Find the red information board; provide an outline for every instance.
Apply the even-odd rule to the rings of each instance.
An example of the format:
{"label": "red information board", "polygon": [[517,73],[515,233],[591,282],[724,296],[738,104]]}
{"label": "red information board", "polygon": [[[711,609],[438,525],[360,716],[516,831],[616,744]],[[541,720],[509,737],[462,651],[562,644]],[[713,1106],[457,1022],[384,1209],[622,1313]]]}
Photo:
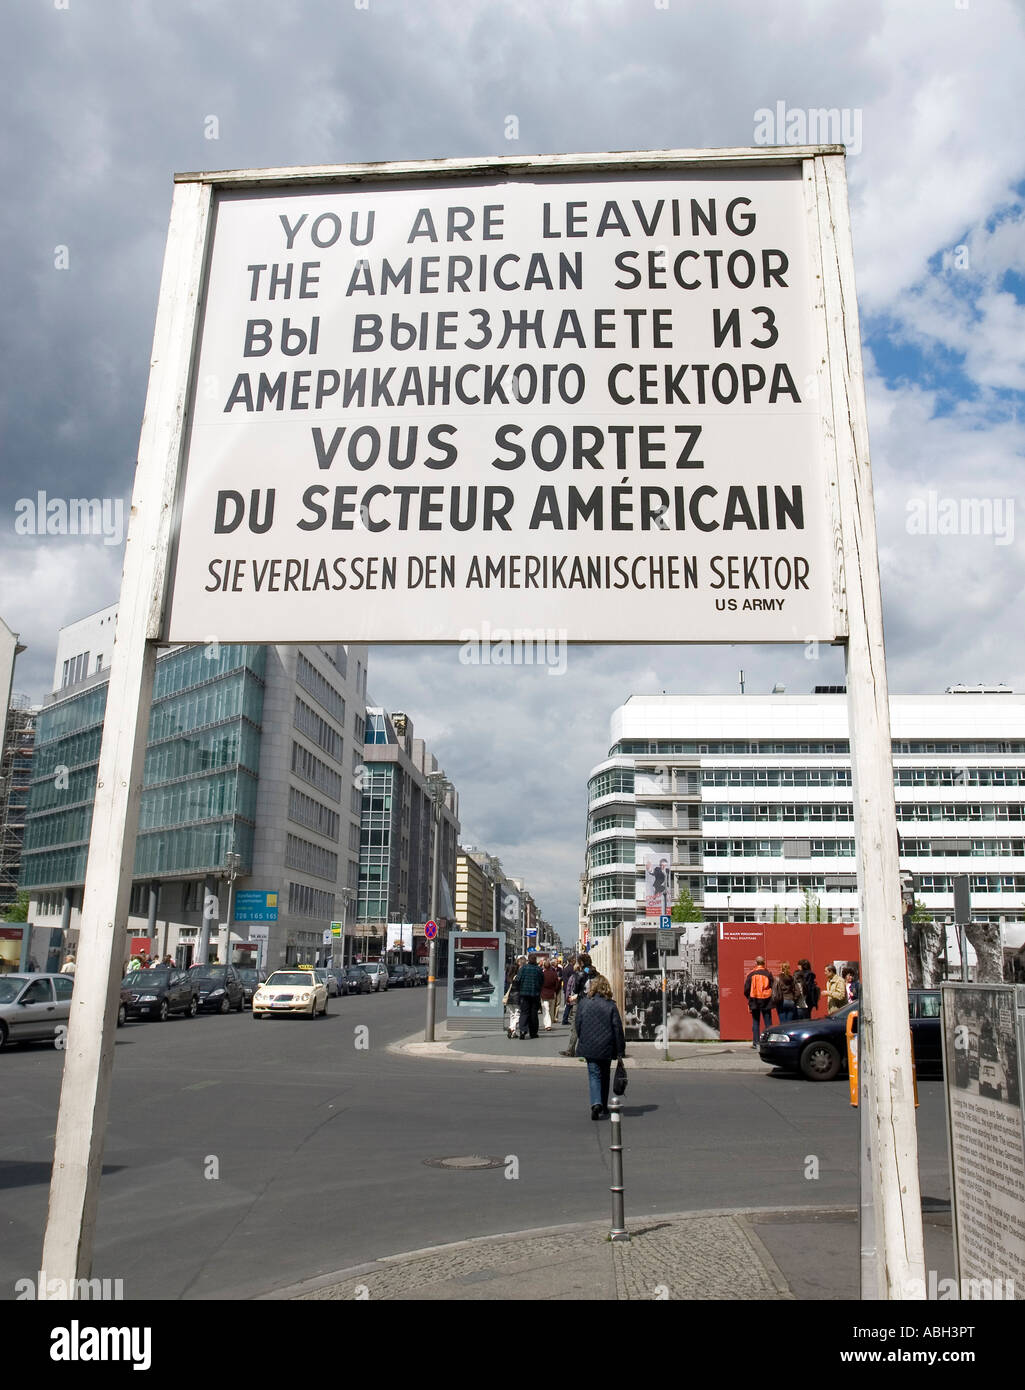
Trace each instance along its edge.
{"label": "red information board", "polygon": [[743,989],[744,982],[758,955],[764,956],[768,968],[775,977],[785,960],[794,971],[800,958],[808,958],[823,994],[812,1016],[819,1017],[827,1012],[824,991],[825,967],[833,963],[838,970],[849,961],[860,965],[860,938],[858,925],[846,923],[719,923],[718,932],[718,969],[720,1016],[720,1037],[724,1040],[750,1041],[751,1019]]}

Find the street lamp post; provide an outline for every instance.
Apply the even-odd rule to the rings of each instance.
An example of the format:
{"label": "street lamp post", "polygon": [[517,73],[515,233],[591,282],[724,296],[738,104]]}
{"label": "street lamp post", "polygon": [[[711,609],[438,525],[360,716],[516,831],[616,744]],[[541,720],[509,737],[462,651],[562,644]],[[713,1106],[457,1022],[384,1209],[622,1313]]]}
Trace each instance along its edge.
{"label": "street lamp post", "polygon": [[[451,784],[442,772],[428,774],[425,780],[427,792],[433,803],[435,833],[433,850],[430,910],[431,920],[437,920],[440,868],[440,848],[443,809],[446,794],[451,788]],[[435,1034],[435,1012],[437,957],[437,937],[430,940],[425,1031],[425,1041],[433,1041]]]}
{"label": "street lamp post", "polygon": [[224,874],[229,883],[229,889],[227,915],[225,934],[224,963],[226,967],[230,965],[230,944],[233,909],[234,882],[240,871],[242,862],[241,855],[235,852],[228,852],[225,856]]}

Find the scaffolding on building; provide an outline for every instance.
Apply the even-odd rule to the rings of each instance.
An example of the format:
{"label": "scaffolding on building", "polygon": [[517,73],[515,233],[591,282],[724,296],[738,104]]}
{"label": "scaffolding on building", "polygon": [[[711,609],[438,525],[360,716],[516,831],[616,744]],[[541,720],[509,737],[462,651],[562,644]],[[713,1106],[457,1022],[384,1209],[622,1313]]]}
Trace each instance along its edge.
{"label": "scaffolding on building", "polygon": [[0,758],[0,917],[17,901],[26,809],[28,798],[37,711],[24,694],[12,697],[8,713],[3,749]]}

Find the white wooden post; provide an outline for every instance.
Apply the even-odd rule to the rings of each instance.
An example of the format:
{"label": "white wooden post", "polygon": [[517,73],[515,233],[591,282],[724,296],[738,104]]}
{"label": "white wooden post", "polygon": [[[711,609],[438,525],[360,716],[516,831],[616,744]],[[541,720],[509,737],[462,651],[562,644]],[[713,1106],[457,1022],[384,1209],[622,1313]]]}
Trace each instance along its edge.
{"label": "white wooden post", "polygon": [[76,1279],[90,1277],[98,1193],[112,1076],[117,1008],[126,948],[126,931],[156,652],[153,640],[161,629],[177,472],[186,429],[190,371],[211,201],[209,186],[185,183],[175,189],[156,320],[149,387],[141,435],[94,801],[73,1000],[70,1017],[41,1270],[57,1297],[75,1298]]}
{"label": "white wooden post", "polygon": [[871,1174],[871,1231],[862,1230],[862,1298],[925,1298],[924,1252],[892,759],[879,572],[857,307],[843,156],[825,155],[814,158],[832,404],[838,467],[839,508],[848,615],[846,663],[856,845],[863,991],[859,1019],[859,1062],[862,1162]]}

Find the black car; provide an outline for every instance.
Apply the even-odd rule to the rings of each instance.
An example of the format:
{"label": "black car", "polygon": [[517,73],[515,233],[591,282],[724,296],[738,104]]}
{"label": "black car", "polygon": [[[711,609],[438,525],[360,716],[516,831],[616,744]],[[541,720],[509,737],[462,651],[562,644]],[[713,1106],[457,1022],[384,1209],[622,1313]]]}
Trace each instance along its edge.
{"label": "black car", "polygon": [[[848,1016],[859,1008],[856,1002],[822,1018],[797,1020],[771,1026],[762,1033],[759,1045],[759,1055],[762,1061],[779,1068],[800,1071],[810,1080],[827,1081],[847,1072],[846,1028]],[[909,1008],[915,1065],[917,1074],[938,1073],[942,1070],[940,1012],[940,992],[936,990],[910,990]]]}
{"label": "black car", "polygon": [[405,987],[415,987],[417,982],[413,970],[405,965],[400,964],[389,967],[388,982],[389,988]]}
{"label": "black car", "polygon": [[373,991],[373,983],[367,971],[361,966],[350,966],[346,972],[346,994],[353,994],[363,993],[368,994]]}
{"label": "black car", "polygon": [[256,990],[266,979],[266,972],[255,967],[236,967],[244,991],[244,1007],[251,1007],[253,996]]}
{"label": "black car", "polygon": [[195,982],[188,973],[172,967],[160,967],[153,969],[137,970],[129,973],[122,982],[121,1004],[127,1018],[144,1018],[165,1021],[172,1012],[195,1017],[199,1003],[199,993]]}
{"label": "black car", "polygon": [[238,971],[235,967],[217,964],[208,966],[197,965],[192,967],[188,973],[198,994],[200,1011],[215,1011],[226,1015],[232,1008],[241,1013],[245,1004],[245,991]]}
{"label": "black car", "polygon": [[429,967],[426,965],[419,965],[414,968],[416,973],[418,985],[427,985],[429,978]]}

